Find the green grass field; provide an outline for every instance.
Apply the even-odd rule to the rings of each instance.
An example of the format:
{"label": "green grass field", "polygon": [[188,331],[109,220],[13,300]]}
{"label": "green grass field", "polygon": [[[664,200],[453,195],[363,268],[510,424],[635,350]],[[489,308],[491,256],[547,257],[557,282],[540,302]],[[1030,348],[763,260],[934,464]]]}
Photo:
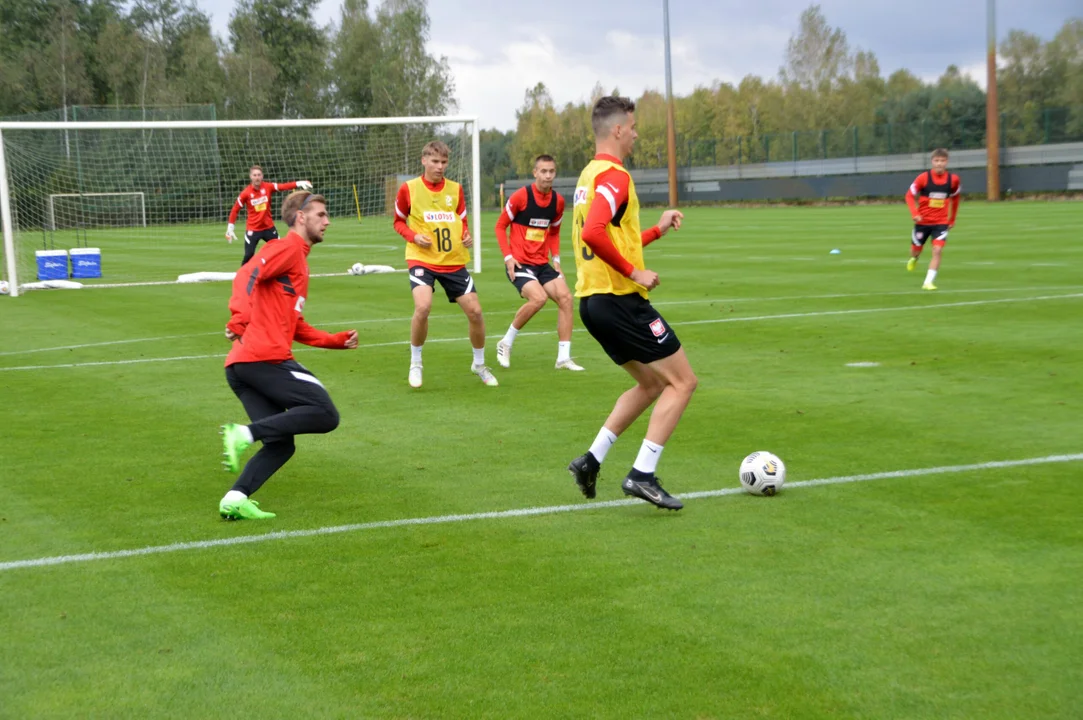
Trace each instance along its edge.
{"label": "green grass field", "polygon": [[[680,514],[616,501],[646,425],[638,422],[609,454],[594,506],[582,500],[564,467],[588,445],[627,380],[578,326],[572,351],[587,373],[555,373],[555,309],[546,309],[516,342],[513,366],[491,390],[470,375],[465,319],[437,296],[422,391],[407,388],[409,293],[404,275],[314,278],[305,317],[328,330],[358,327],[363,347],[353,353],[300,349],[297,357],[323,379],[342,412],[342,425],[333,435],[301,438],[295,459],[256,496],[280,517],[266,524],[221,522],[216,504],[233,479],[219,468],[218,424],[244,417],[223,378],[227,283],[35,293],[0,301],[0,383],[7,419],[0,437],[0,718],[776,718],[963,719],[1078,718],[1083,702],[1083,501],[1081,467],[1083,202],[964,205],[934,294],[919,291],[923,272],[907,274],[908,218],[900,207],[691,209],[684,230],[648,248],[648,265],[663,277],[653,299],[678,331],[700,378],[700,389],[665,453],[658,475],[675,495],[737,488],[736,466],[747,452],[767,448],[787,460],[790,486],[774,499],[731,494],[689,499]],[[228,248],[215,233],[176,241],[163,256],[144,251],[106,255],[106,272],[128,277],[235,268],[239,247]],[[352,262],[402,264],[391,230],[372,236],[343,220],[312,253],[312,272],[341,272]],[[486,216],[486,270],[477,279],[491,337],[502,334],[519,302],[501,270]],[[163,552],[17,565],[18,561],[149,548]],[[869,474],[869,481],[800,486],[801,481]],[[476,515],[537,508],[537,514]]]}

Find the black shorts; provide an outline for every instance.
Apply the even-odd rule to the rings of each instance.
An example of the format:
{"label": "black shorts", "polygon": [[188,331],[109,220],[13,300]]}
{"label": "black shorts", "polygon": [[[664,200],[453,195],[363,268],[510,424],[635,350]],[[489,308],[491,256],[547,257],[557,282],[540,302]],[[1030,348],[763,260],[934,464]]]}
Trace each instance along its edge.
{"label": "black shorts", "polygon": [[269,241],[279,239],[277,228],[273,227],[265,230],[255,231],[246,231],[245,236],[245,246],[243,264],[253,257],[260,241]]}
{"label": "black shorts", "polygon": [[599,294],[580,298],[580,316],[586,329],[599,343],[615,364],[622,365],[632,360],[647,364],[671,356],[681,348],[681,344],[672,328],[647,300],[637,293],[626,295]]}
{"label": "black shorts", "polygon": [[[278,363],[264,362],[236,363],[226,367],[225,372],[229,386],[242,403],[251,420],[255,422],[299,406],[313,406],[324,408],[328,414],[337,418],[338,413],[325,387],[310,371],[293,359]],[[302,425],[305,418],[299,415],[294,422]],[[283,436],[293,435],[293,432],[282,432]],[[265,442],[277,438],[264,438]],[[291,419],[287,412],[287,424]]]}
{"label": "black shorts", "polygon": [[949,225],[915,225],[912,237],[912,243],[916,246],[924,246],[928,240],[946,242],[948,237],[949,229]]}
{"label": "black shorts", "polygon": [[457,299],[471,293],[476,293],[474,282],[469,272],[464,268],[448,273],[438,273],[420,266],[409,269],[408,273],[412,291],[417,286],[424,285],[434,288],[438,281],[444,290],[450,303],[455,303]]}
{"label": "black shorts", "polygon": [[531,282],[537,281],[543,286],[552,281],[562,277],[549,263],[539,265],[521,265],[516,269],[514,278],[509,278],[521,295],[524,287]]}

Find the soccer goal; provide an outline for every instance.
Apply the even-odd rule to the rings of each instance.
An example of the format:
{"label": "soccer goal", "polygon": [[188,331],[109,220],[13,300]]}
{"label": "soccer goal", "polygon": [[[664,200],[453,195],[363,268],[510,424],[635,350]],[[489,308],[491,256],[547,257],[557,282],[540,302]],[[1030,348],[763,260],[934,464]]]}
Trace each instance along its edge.
{"label": "soccer goal", "polygon": [[[225,232],[228,217],[253,165],[261,166],[267,183],[307,180],[327,199],[332,221],[320,250],[309,258],[312,273],[344,273],[355,263],[403,266],[403,240],[393,229],[395,192],[403,181],[420,173],[421,148],[432,139],[442,140],[452,149],[446,176],[463,184],[474,245],[472,252],[475,272],[481,270],[479,129],[477,117],[449,117],[225,121],[102,122],[0,122],[0,216],[4,238],[3,273],[14,293],[36,278],[35,251],[100,247],[104,284],[138,284],[174,281],[184,273],[235,271],[242,260],[245,210],[237,220],[237,243],[227,244]],[[286,233],[279,214],[284,193],[272,196],[271,203],[280,234]]]}

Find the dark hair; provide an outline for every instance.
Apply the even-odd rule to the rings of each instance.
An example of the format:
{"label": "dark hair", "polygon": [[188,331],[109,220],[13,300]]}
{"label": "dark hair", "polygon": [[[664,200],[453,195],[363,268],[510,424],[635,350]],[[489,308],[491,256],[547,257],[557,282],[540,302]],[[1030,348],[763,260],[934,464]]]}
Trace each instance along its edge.
{"label": "dark hair", "polygon": [[258,170],[262,173],[263,171],[262,167],[258,165],[252,165],[250,168],[250,173],[254,170]]}
{"label": "dark hair", "polygon": [[630,98],[615,96],[605,96],[600,98],[593,107],[591,121],[593,130],[596,137],[603,135],[608,128],[609,121],[617,115],[625,115],[635,111],[635,103]]}
{"label": "dark hair", "polygon": [[939,157],[943,157],[945,158],[949,157],[949,153],[947,149],[943,148],[936,148],[932,153],[931,157],[935,158]]}
{"label": "dark hair", "polygon": [[309,204],[313,202],[326,204],[325,198],[321,195],[302,190],[291,193],[284,202],[281,209],[282,219],[288,226],[292,226],[296,220],[297,214]]}
{"label": "dark hair", "polygon": [[539,162],[553,162],[555,165],[555,158],[551,155],[543,153],[537,156],[534,161],[535,168]]}

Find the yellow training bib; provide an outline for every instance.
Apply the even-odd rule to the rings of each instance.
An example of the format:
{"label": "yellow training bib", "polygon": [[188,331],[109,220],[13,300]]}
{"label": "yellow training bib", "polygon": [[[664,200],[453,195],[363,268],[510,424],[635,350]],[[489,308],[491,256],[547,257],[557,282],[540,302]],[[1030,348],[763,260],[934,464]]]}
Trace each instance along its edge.
{"label": "yellow training bib", "polygon": [[443,188],[439,191],[432,191],[424,183],[423,178],[419,177],[406,182],[410,195],[410,212],[407,222],[408,227],[416,233],[424,234],[432,240],[431,248],[423,248],[412,242],[406,244],[406,259],[439,266],[460,266],[469,264],[469,252],[462,244],[462,220],[457,211],[460,192],[459,183],[445,179]]}
{"label": "yellow training bib", "polygon": [[[644,287],[625,277],[593,254],[589,246],[582,242],[581,235],[589,209],[594,200],[597,176],[608,170],[616,169],[627,174],[627,170],[622,166],[611,161],[594,159],[580,174],[574,197],[572,241],[577,273],[575,296],[582,297],[598,294],[626,295],[636,293],[647,299],[648,293]],[[639,205],[634,183],[629,174],[629,191],[627,203],[617,211],[617,215],[605,230],[619,252],[637,269],[644,270],[643,250],[639,220]]]}

